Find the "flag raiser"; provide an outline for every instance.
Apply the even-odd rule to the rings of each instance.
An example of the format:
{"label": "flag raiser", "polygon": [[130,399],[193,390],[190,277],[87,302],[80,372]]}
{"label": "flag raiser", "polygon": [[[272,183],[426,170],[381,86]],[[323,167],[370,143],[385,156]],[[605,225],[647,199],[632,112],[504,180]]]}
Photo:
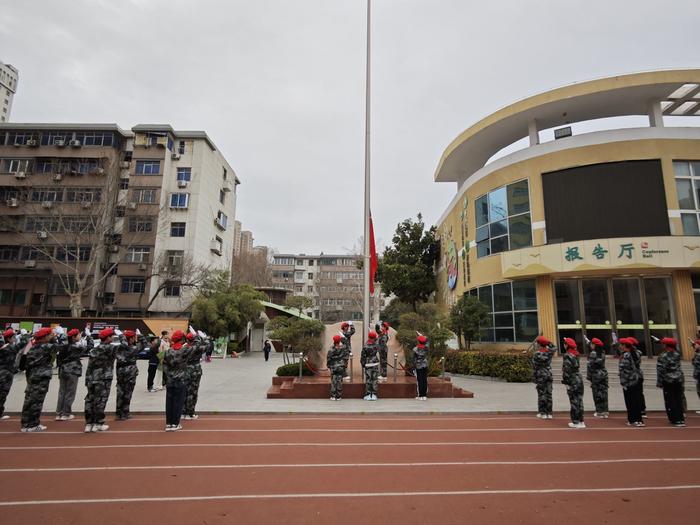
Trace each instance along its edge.
{"label": "flag raiser", "polygon": [[374,294],[374,288],[375,276],[377,271],[378,265],[378,259],[376,251],[375,239],[373,227],[372,217],[370,211],[369,222],[369,232],[370,230],[369,238],[370,260],[370,275],[369,286],[370,294]]}

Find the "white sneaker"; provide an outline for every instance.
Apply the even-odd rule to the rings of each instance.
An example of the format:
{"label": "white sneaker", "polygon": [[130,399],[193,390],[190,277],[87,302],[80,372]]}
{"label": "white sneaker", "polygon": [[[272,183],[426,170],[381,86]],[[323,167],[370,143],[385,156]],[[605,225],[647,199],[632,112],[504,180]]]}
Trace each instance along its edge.
{"label": "white sneaker", "polygon": [[586,428],[586,426],[585,422],[580,422],[579,424],[578,422],[577,428],[581,429]]}
{"label": "white sneaker", "polygon": [[363,400],[367,401],[372,400],[372,396],[370,395],[365,395],[363,398]]}
{"label": "white sneaker", "polygon": [[[6,414],[5,414],[1,416],[0,415],[0,420],[5,420],[10,419],[10,416]],[[700,411],[697,412],[700,413]]]}
{"label": "white sneaker", "polygon": [[423,401],[427,401],[428,398],[426,396],[422,396],[424,397],[421,397],[422,402]]}
{"label": "white sneaker", "polygon": [[156,391],[161,391],[165,388],[162,386],[158,386],[157,388],[156,386]]}
{"label": "white sneaker", "polygon": [[165,430],[166,432],[170,432],[174,431],[175,427],[172,425],[166,425]]}
{"label": "white sneaker", "polygon": [[149,389],[146,391],[150,393],[154,393],[158,392],[158,389],[154,388],[150,389]]}
{"label": "white sneaker", "polygon": [[181,430],[183,428],[182,425],[178,424],[177,426],[172,427],[172,430],[175,431]]}
{"label": "white sneaker", "polygon": [[336,399],[336,398],[332,396],[329,398],[331,401],[335,401]]}
{"label": "white sneaker", "polygon": [[538,418],[542,419],[546,419],[546,414],[539,413],[535,416]]}
{"label": "white sneaker", "polygon": [[55,421],[62,421],[64,420],[64,416],[62,415],[58,415],[55,417]]}
{"label": "white sneaker", "polygon": [[38,426],[37,424],[38,431],[43,431],[47,429],[47,427],[43,425],[39,424]]}
{"label": "white sneaker", "polygon": [[95,425],[96,428],[97,429],[92,431],[102,432],[106,431],[109,429],[109,425],[105,424],[97,424],[99,425]]}
{"label": "white sneaker", "polygon": [[372,394],[374,395],[371,396],[371,400],[375,401],[379,399],[378,398],[377,395]]}
{"label": "white sneaker", "polygon": [[569,422],[568,425],[569,428],[575,428],[573,429],[579,428],[577,423]]}
{"label": "white sneaker", "polygon": [[[696,410],[698,411],[695,411],[696,414],[700,414],[700,410]],[[3,416],[3,418],[9,417],[7,416]]]}
{"label": "white sneaker", "polygon": [[418,400],[422,399],[421,398],[420,396],[417,396],[413,399]]}
{"label": "white sneaker", "polygon": [[638,427],[644,427],[646,426],[644,422],[635,422],[633,425],[633,426]]}
{"label": "white sneaker", "polygon": [[674,427],[686,427],[686,423],[684,422],[681,422],[673,424]]}
{"label": "white sneaker", "polygon": [[546,416],[545,414],[545,419],[553,419],[553,415],[551,414],[547,414]]}
{"label": "white sneaker", "polygon": [[199,415],[198,414],[195,414],[191,415],[189,419],[194,420],[195,420],[199,419]]}
{"label": "white sneaker", "polygon": [[594,417],[601,417],[601,416],[598,412],[594,412]]}
{"label": "white sneaker", "polygon": [[47,428],[40,425],[38,425],[34,427],[26,427],[21,430],[23,432],[31,432],[29,433],[37,432],[41,432]]}
{"label": "white sneaker", "polygon": [[93,425],[91,424],[86,424],[85,427],[84,431],[85,433],[89,433],[93,431],[92,430]]}
{"label": "white sneaker", "polygon": [[63,420],[66,421],[75,419],[75,415],[71,414],[67,415],[65,415],[63,416]]}

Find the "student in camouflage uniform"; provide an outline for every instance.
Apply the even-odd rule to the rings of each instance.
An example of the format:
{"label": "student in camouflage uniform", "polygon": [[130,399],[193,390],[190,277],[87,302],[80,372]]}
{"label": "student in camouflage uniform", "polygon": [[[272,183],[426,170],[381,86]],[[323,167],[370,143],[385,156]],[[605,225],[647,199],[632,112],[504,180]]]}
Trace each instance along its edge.
{"label": "student in camouflage uniform", "polygon": [[186,337],[187,341],[187,346],[191,349],[187,362],[187,371],[186,380],[187,386],[186,393],[186,397],[183,410],[183,419],[190,420],[198,419],[199,415],[195,414],[195,410],[198,398],[198,392],[202,375],[201,359],[206,347],[204,341],[198,336],[196,336],[192,333],[188,333]]}
{"label": "student in camouflage uniform", "polygon": [[51,328],[43,328],[35,333],[33,344],[26,354],[26,376],[27,384],[22,412],[21,427],[21,432],[41,432],[47,428],[40,423],[40,417],[44,402],[52,375],[52,364],[59,347],[68,343],[62,332],[58,340]]}
{"label": "student in camouflage uniform", "polygon": [[159,356],[161,341],[159,337],[151,334],[149,337],[149,351],[147,381],[147,392],[154,393],[158,391],[154,386],[154,382],[158,368],[160,365],[160,360]]}
{"label": "student in camouflage uniform", "polygon": [[380,381],[387,381],[387,368],[388,350],[389,328],[388,323],[384,322],[379,325],[379,332],[378,343],[380,355]]}
{"label": "student in camouflage uniform", "polygon": [[87,337],[81,338],[81,332],[77,329],[72,329],[67,333],[68,339],[68,344],[59,349],[56,360],[58,366],[59,386],[58,398],[56,412],[56,421],[62,421],[71,420],[75,417],[72,413],[72,407],[75,397],[79,379],[82,375],[82,371],[81,357],[85,351],[89,351],[93,346],[92,339],[87,331]]}
{"label": "student in camouflage uniform", "polygon": [[413,357],[413,362],[416,374],[417,384],[417,396],[415,399],[424,401],[427,400],[428,378],[428,356],[427,337],[421,334],[417,338],[417,345],[412,349]]}
{"label": "student in camouflage uniform", "polygon": [[537,348],[533,355],[532,361],[533,369],[533,381],[535,381],[538,398],[538,412],[537,417],[543,419],[553,419],[553,411],[552,390],[553,378],[551,366],[552,358],[556,350],[554,348],[551,342],[544,336],[539,336],[536,340]]}
{"label": "student in camouflage uniform", "polygon": [[331,374],[330,400],[337,401],[342,400],[342,380],[346,373],[345,364],[345,347],[343,344],[343,339],[341,335],[333,335],[333,344],[327,354],[327,367]]}
{"label": "student in camouflage uniform", "polygon": [[[699,399],[700,397],[700,338],[694,342],[694,347],[695,353],[692,361],[693,369],[693,377],[696,381],[696,391]],[[695,413],[700,415],[700,409]]]}
{"label": "student in camouflage uniform", "polygon": [[4,342],[0,348],[0,419],[7,420],[11,416],[4,414],[5,402],[11,388],[16,370],[16,362],[18,354],[26,347],[30,337],[27,333],[18,335],[11,329],[3,331],[3,336]]}
{"label": "student in camouflage uniform", "polygon": [[119,343],[113,344],[115,333],[113,328],[105,328],[99,332],[100,344],[90,349],[85,379],[87,393],[85,399],[85,416],[86,424],[84,432],[102,432],[108,430],[109,426],[105,422],[105,409],[108,399],[113,378],[113,369]]}
{"label": "student in camouflage uniform", "polygon": [[671,424],[678,427],[685,427],[685,418],[683,405],[684,391],[684,376],[681,366],[681,356],[677,349],[677,342],[675,339],[666,337],[660,341],[664,351],[658,356],[657,363],[657,382],[656,386],[663,389],[664,400],[667,416]]}
{"label": "student in camouflage uniform", "polygon": [[377,400],[379,368],[379,349],[376,342],[378,336],[375,331],[368,332],[368,339],[361,353],[361,365],[364,371],[365,387],[365,393],[364,400]]}
{"label": "student in camouflage uniform", "polygon": [[566,352],[563,358],[563,376],[562,381],[567,387],[567,392],[571,406],[570,412],[571,422],[567,425],[571,428],[581,429],[586,427],[584,420],[584,408],[583,404],[584,384],[579,369],[579,354],[576,343],[572,338],[564,338]]}
{"label": "student in camouflage uniform", "polygon": [[641,379],[639,370],[635,362],[633,343],[627,338],[620,338],[619,342],[622,352],[619,362],[619,375],[624,397],[627,412],[628,420],[626,424],[629,426],[641,427],[645,426],[642,419],[641,408]]}
{"label": "student in camouflage uniform", "polygon": [[141,335],[131,330],[125,330],[119,338],[119,343],[116,354],[117,395],[116,404],[116,419],[120,421],[131,419],[130,410],[130,404],[138,373],[137,361],[138,355],[143,349],[146,344],[145,338]]}
{"label": "student in camouflage uniform", "polygon": [[608,401],[608,373],[605,364],[606,355],[603,342],[597,338],[591,338],[590,345],[591,350],[588,357],[587,370],[586,374],[589,381],[591,381],[591,386],[595,408],[594,417],[605,418],[609,418]]}
{"label": "student in camouflage uniform", "polygon": [[637,368],[640,378],[638,398],[640,403],[641,413],[643,418],[647,418],[646,409],[646,404],[644,392],[644,374],[641,366],[642,352],[638,348],[640,343],[635,337],[627,337],[628,340],[632,346],[632,350],[631,355]]}
{"label": "student in camouflage uniform", "polygon": [[[346,372],[347,374],[348,367],[351,351],[351,337],[355,334],[356,330],[354,326],[349,322],[343,322],[341,325],[341,332],[344,339],[344,361]],[[349,376],[345,376],[344,380],[345,379],[349,379]]]}
{"label": "student in camouflage uniform", "polygon": [[165,432],[176,431],[181,429],[180,421],[186,396],[187,382],[187,364],[190,353],[194,350],[193,346],[184,345],[185,335],[181,330],[177,330],[172,333],[170,345],[166,351],[163,360],[163,364],[166,381],[166,423]]}

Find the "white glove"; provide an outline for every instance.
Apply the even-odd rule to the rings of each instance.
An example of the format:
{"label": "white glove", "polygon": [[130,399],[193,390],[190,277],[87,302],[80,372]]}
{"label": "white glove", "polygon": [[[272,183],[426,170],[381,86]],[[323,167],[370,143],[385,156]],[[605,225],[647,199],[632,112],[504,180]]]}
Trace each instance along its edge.
{"label": "white glove", "polygon": [[54,333],[58,335],[63,335],[65,332],[65,330],[59,325],[54,329]]}
{"label": "white glove", "polygon": [[136,335],[140,335],[138,336],[142,335],[142,334],[138,328],[135,331]]}
{"label": "white glove", "polygon": [[120,336],[124,335],[123,334],[123,332],[121,330],[117,329],[114,330],[115,335]]}
{"label": "white glove", "polygon": [[353,326],[353,321],[348,321],[348,325],[351,326]]}
{"label": "white glove", "polygon": [[87,326],[84,328],[84,332],[87,337],[90,337],[91,335],[91,333]]}
{"label": "white glove", "polygon": [[189,332],[195,335],[197,334],[197,333],[192,326],[193,325],[189,325]]}
{"label": "white glove", "polygon": [[200,338],[204,338],[206,337],[204,333],[200,329],[199,331],[198,329],[197,334]]}
{"label": "white glove", "polygon": [[28,333],[26,329],[22,328],[21,330],[20,328],[20,334],[22,335],[26,335]]}

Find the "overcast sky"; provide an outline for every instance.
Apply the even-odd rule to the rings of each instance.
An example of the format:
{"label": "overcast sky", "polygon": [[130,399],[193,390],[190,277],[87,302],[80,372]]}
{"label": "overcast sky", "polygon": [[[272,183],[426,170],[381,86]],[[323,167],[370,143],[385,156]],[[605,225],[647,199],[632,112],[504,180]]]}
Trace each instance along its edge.
{"label": "overcast sky", "polygon": [[[0,59],[20,69],[20,82],[11,117],[14,122],[115,122],[127,129],[138,123],[170,123],[177,129],[205,129],[240,177],[237,217],[254,234],[255,242],[286,252],[341,252],[357,243],[363,227],[365,0],[92,0],[0,0]],[[641,70],[700,66],[700,3],[696,0],[653,1],[647,0],[520,0],[498,1],[432,0],[373,0],[372,63],[372,208],[378,242],[388,243],[398,222],[421,211],[429,224],[438,219],[456,190],[455,184],[433,182],[434,170],[444,149],[461,131],[498,108],[535,93],[577,81]]]}

